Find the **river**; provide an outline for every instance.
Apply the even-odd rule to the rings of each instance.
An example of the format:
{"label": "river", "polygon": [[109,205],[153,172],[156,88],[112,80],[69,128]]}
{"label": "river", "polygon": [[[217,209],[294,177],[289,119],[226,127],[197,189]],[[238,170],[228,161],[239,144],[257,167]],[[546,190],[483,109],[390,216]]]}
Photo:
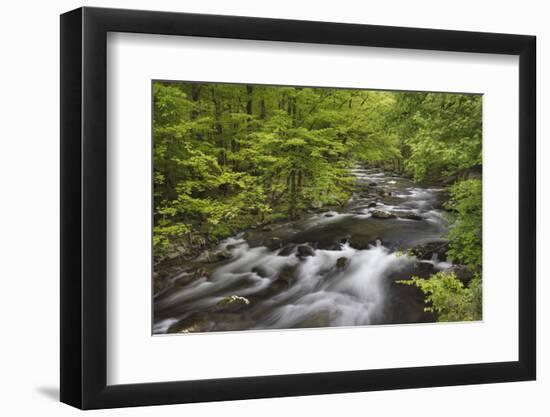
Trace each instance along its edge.
{"label": "river", "polygon": [[[355,168],[352,173],[356,178],[355,192],[346,207],[337,210],[312,213],[299,220],[253,229],[223,241],[216,250],[220,256],[213,261],[202,256],[171,271],[170,286],[154,298],[154,317],[153,334],[169,333],[323,327],[434,322],[433,314],[424,312],[424,296],[414,287],[401,285],[394,282],[415,275],[424,277],[452,266],[444,257],[445,237],[448,231],[448,214],[441,206],[444,196],[444,188],[419,185],[406,178],[374,168]],[[414,256],[405,254],[410,249],[415,249]]]}

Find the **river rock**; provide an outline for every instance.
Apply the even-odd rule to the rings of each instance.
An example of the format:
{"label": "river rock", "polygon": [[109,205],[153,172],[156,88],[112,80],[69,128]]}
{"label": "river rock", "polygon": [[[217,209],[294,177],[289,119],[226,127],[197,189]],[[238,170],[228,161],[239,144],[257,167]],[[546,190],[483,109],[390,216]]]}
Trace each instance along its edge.
{"label": "river rock", "polygon": [[163,291],[170,286],[171,282],[170,283],[169,275],[167,271],[163,271],[159,272],[154,272],[153,275],[153,287],[154,294],[157,294]]}
{"label": "river rock", "polygon": [[186,333],[205,332],[209,331],[214,327],[214,323],[208,319],[207,315],[199,313],[195,313],[186,318],[179,321],[168,328],[167,333]]}
{"label": "river rock", "polygon": [[215,310],[219,311],[223,310],[224,312],[231,311],[235,311],[241,309],[241,308],[249,305],[250,301],[246,297],[235,295],[225,297],[216,304]]}
{"label": "river rock", "polygon": [[311,256],[315,256],[315,252],[313,248],[307,245],[301,245],[297,247],[297,252],[296,256],[300,258],[303,258]]}
{"label": "river rock", "polygon": [[461,265],[454,265],[444,271],[446,272],[450,272],[454,273],[458,280],[459,279],[463,284],[467,285],[470,282],[473,277],[473,273],[465,266]]}
{"label": "river rock", "polygon": [[434,267],[432,263],[424,261],[422,262],[418,262],[414,265],[413,274],[418,277],[423,278],[428,278],[433,274],[437,273],[438,272]]}
{"label": "river rock", "polygon": [[428,260],[432,260],[434,253],[440,261],[446,259],[446,254],[449,248],[449,242],[445,240],[439,240],[425,243],[417,246],[412,249],[412,253],[419,259]]}
{"label": "river rock", "polygon": [[282,242],[281,238],[277,237],[271,237],[267,240],[266,245],[269,249],[274,250],[279,248],[282,246]]}
{"label": "river rock", "polygon": [[290,243],[286,245],[276,254],[279,256],[283,256],[285,257],[291,255],[296,247],[296,244],[295,244]]}
{"label": "river rock", "polygon": [[404,214],[399,214],[399,217],[403,219],[413,220],[420,221],[424,218],[419,215],[414,213],[402,213]]}
{"label": "river rock", "polygon": [[397,217],[393,214],[387,211],[381,210],[373,210],[371,213],[372,217],[379,219],[392,219]]}
{"label": "river rock", "polygon": [[333,213],[326,213],[322,216],[324,217],[331,218],[329,217],[333,217],[336,215]]}
{"label": "river rock", "polygon": [[336,267],[340,269],[342,269],[346,267],[348,262],[348,258],[346,257],[341,257],[337,259],[336,263]]}
{"label": "river rock", "polygon": [[280,271],[277,276],[275,281],[272,283],[272,287],[277,291],[281,290],[286,289],[291,286],[295,279],[296,267],[295,265],[285,265]]}
{"label": "river rock", "polygon": [[201,267],[197,267],[199,268],[192,269],[187,273],[183,275],[174,281],[174,285],[181,287],[187,286],[187,285],[196,280],[202,278],[208,278],[209,273],[207,269]]}
{"label": "river rock", "polygon": [[372,202],[368,204],[367,207],[369,208],[373,208],[377,206],[379,204],[375,202]]}
{"label": "river rock", "polygon": [[251,269],[251,273],[252,272],[263,278],[265,278],[270,276],[265,268],[259,265],[257,265]]}
{"label": "river rock", "polygon": [[230,259],[232,258],[232,255],[230,251],[226,250],[221,250],[217,251],[207,250],[200,256],[199,260],[203,261],[201,262],[212,263]]}
{"label": "river rock", "polygon": [[232,254],[229,250],[224,250],[216,252],[216,256],[218,260],[226,260],[231,259],[233,255]]}
{"label": "river rock", "polygon": [[372,187],[374,187],[378,185],[376,182],[370,182],[368,185]]}
{"label": "river rock", "polygon": [[373,247],[383,246],[387,248],[392,251],[394,250],[398,250],[397,242],[392,240],[384,239],[379,236],[374,237],[374,239],[372,235],[359,235],[355,236],[352,236],[349,242],[350,246],[355,249],[363,250],[370,249]]}
{"label": "river rock", "polygon": [[318,247],[318,249],[328,250],[333,251],[341,251],[343,248],[343,243],[337,242],[331,242],[333,243],[324,244],[320,244]]}

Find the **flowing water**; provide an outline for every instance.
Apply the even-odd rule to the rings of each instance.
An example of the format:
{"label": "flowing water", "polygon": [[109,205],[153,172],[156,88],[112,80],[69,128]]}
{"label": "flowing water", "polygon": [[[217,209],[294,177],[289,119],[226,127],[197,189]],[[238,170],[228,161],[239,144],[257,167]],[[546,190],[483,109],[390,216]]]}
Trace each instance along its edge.
{"label": "flowing water", "polygon": [[412,323],[435,321],[433,315],[424,312],[423,296],[416,288],[397,284],[395,280],[406,279],[413,275],[425,276],[452,266],[444,259],[438,259],[437,251],[428,252],[428,256],[406,256],[405,251],[415,248],[444,246],[447,233],[447,214],[441,207],[443,189],[414,184],[410,180],[376,169],[358,168],[352,171],[356,178],[356,190],[346,207],[339,210],[312,213],[300,220],[273,225],[239,234],[222,242],[216,250],[223,255],[223,259],[206,263],[204,256],[170,271],[171,286],[154,298],[154,333],[222,331]]}

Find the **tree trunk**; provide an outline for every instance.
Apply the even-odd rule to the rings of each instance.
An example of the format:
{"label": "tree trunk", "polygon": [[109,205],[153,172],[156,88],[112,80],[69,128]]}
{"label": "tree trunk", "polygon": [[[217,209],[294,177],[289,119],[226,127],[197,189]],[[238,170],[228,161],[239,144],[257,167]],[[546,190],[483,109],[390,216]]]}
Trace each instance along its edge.
{"label": "tree trunk", "polygon": [[290,189],[289,214],[291,218],[295,218],[296,214],[297,199],[296,190],[296,172],[294,169],[291,171],[290,178]]}
{"label": "tree trunk", "polygon": [[[200,98],[201,86],[200,84],[192,84],[191,87],[191,95],[192,101],[197,104]],[[198,116],[198,110],[195,105],[191,113],[191,117],[194,121]]]}
{"label": "tree trunk", "polygon": [[246,111],[248,115],[252,115],[253,109],[253,86],[251,85],[246,85],[247,97]]}
{"label": "tree trunk", "polygon": [[263,99],[260,102],[260,117],[262,120],[266,118],[266,110],[265,99],[261,98]]}

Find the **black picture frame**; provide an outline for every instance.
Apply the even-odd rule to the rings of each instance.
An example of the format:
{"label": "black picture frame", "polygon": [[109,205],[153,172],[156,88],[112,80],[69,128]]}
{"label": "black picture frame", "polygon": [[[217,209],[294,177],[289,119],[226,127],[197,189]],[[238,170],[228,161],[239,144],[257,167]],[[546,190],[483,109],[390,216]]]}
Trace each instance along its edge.
{"label": "black picture frame", "polygon": [[[273,19],[96,8],[83,7],[61,15],[61,361],[61,401],[82,409],[89,409],[289,396],[533,380],[536,376],[536,185],[535,107],[536,103],[536,38],[532,36]],[[329,44],[515,55],[519,56],[519,327],[519,361],[506,362],[299,374],[120,385],[109,386],[106,382],[107,368],[107,284],[107,180],[106,41],[108,32],[121,32]]]}

